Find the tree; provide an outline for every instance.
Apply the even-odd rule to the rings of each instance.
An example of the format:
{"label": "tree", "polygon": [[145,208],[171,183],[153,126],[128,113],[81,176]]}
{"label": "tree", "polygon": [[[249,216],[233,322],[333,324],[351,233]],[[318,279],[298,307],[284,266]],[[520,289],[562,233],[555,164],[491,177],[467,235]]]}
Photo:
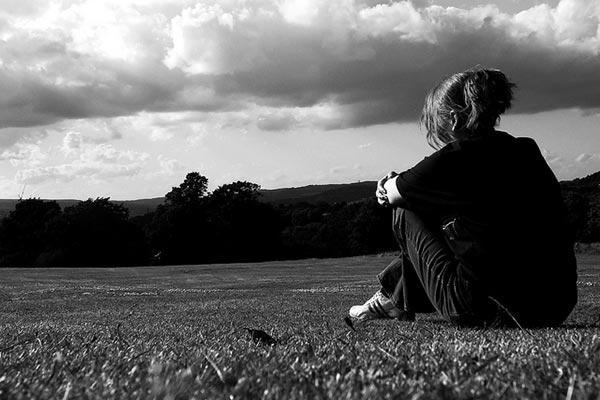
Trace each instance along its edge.
{"label": "tree", "polygon": [[593,196],[589,196],[589,202],[587,211],[585,228],[581,234],[580,240],[584,242],[596,242],[600,241],[600,193],[598,193]]}
{"label": "tree", "polygon": [[47,250],[52,238],[51,226],[61,214],[61,209],[56,201],[46,201],[33,198],[34,199],[21,200],[16,204],[15,208],[0,224],[0,267],[19,267],[38,266],[38,258],[41,253]]}
{"label": "tree", "polygon": [[245,181],[237,181],[230,184],[226,184],[219,187],[212,193],[211,197],[213,201],[221,201],[223,200],[227,202],[246,203],[254,202],[258,201],[260,195],[260,185]]}
{"label": "tree", "polygon": [[123,205],[110,202],[108,198],[98,198],[94,200],[89,199],[70,207],[66,207],[60,218],[56,220],[52,227],[53,232],[48,250],[40,255],[39,264],[46,266],[83,267],[124,266],[139,265],[147,262],[147,251],[146,240],[141,230],[128,219],[128,211]]}
{"label": "tree", "polygon": [[211,234],[212,229],[208,226],[207,207],[207,195],[208,179],[197,172],[189,172],[184,181],[177,187],[173,187],[171,191],[165,195],[165,203],[157,208],[151,222],[146,230],[155,263],[182,264],[210,262],[212,258],[213,238]]}
{"label": "tree", "polygon": [[171,191],[165,195],[165,202],[169,205],[177,206],[188,205],[199,201],[206,196],[208,187],[208,179],[197,172],[191,172],[186,175],[185,180],[177,187],[173,187]]}
{"label": "tree", "polygon": [[260,193],[260,185],[242,180],[228,184],[222,185],[213,192],[209,199],[210,225],[213,231],[215,259],[219,261],[253,261],[277,258],[280,250],[280,227],[278,215],[272,206],[259,201]]}
{"label": "tree", "polygon": [[392,209],[380,206],[375,198],[353,203],[356,208],[351,221],[349,242],[352,249],[352,255],[375,253],[397,249],[397,244],[394,238],[391,227],[392,213]]}

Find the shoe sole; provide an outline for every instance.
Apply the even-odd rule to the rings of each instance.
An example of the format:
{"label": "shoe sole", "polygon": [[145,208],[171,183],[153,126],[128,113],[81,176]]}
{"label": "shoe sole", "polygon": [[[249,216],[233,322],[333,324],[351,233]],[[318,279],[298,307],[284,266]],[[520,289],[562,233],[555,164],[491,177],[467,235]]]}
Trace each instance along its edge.
{"label": "shoe sole", "polygon": [[398,316],[394,317],[387,316],[383,317],[373,316],[355,317],[351,315],[347,315],[345,318],[346,324],[350,325],[349,320],[353,323],[362,323],[367,321],[376,320],[396,320],[404,322],[415,322],[416,318],[415,314],[407,311],[402,311]]}

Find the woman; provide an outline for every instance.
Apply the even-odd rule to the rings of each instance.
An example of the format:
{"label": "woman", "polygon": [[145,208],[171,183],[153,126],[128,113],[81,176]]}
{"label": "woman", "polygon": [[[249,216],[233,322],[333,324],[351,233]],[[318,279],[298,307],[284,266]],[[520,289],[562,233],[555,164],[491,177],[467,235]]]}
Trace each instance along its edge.
{"label": "woman", "polygon": [[382,318],[415,319],[415,313],[436,311],[449,321],[460,325],[486,326],[510,323],[525,326],[554,326],[563,322],[577,301],[575,260],[572,243],[566,229],[565,210],[558,182],[532,139],[515,137],[494,129],[502,113],[511,106],[514,85],[501,71],[477,67],[446,78],[427,95],[421,118],[422,125],[426,128],[428,141],[437,151],[400,175],[392,172],[378,182],[376,195],[380,204],[393,207],[393,230],[401,250],[401,255],[377,276],[382,288],[364,304],[350,308],[350,317],[359,320]]}

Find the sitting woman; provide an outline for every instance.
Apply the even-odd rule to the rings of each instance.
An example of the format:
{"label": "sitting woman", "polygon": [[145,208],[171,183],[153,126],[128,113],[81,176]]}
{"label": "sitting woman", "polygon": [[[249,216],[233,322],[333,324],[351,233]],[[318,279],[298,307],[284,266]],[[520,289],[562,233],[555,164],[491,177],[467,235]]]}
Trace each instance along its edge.
{"label": "sitting woman", "polygon": [[514,85],[501,71],[477,67],[454,75],[444,80],[427,95],[421,118],[422,125],[426,128],[428,141],[437,151],[400,175],[392,172],[378,182],[376,195],[380,204],[393,207],[393,230],[401,250],[400,256],[377,276],[382,288],[364,304],[352,307],[349,313],[352,318],[359,321],[380,318],[414,319],[417,312],[436,312],[452,323],[471,326],[494,326],[508,324],[526,326],[554,326],[563,322],[572,310],[577,300],[575,255],[565,219],[566,213],[559,184],[534,141],[529,138],[516,138],[495,128],[501,114],[511,106]]}

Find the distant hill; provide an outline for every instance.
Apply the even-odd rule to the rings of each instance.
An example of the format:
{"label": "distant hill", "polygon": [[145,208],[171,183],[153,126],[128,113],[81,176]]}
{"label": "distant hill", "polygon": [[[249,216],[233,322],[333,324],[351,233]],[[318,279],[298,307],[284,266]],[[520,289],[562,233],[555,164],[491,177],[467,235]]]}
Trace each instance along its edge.
{"label": "distant hill", "polygon": [[131,217],[142,215],[151,212],[155,210],[158,205],[164,203],[164,197],[158,197],[156,198],[141,199],[135,200],[119,201],[115,201],[116,203],[120,203],[129,210]]}
{"label": "distant hill", "polygon": [[356,183],[344,184],[312,185],[300,187],[269,190],[261,190],[262,195],[261,200],[268,203],[275,204],[294,204],[302,202],[313,203],[323,202],[330,203],[340,202],[344,201],[348,202],[360,200],[374,196],[375,190],[376,182],[372,181],[365,181]]}

